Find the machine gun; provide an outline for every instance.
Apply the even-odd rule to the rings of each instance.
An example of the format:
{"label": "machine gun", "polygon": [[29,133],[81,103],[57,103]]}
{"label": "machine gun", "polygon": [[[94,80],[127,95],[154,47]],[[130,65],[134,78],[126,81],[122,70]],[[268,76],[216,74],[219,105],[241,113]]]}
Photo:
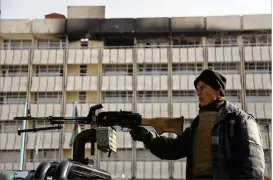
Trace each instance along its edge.
{"label": "machine gun", "polygon": [[[97,144],[97,149],[105,152],[109,152],[109,157],[112,152],[116,152],[116,131],[114,126],[118,126],[122,128],[127,128],[131,129],[140,125],[153,127],[158,134],[161,134],[165,132],[171,132],[178,135],[182,134],[184,117],[183,116],[179,118],[142,118],[140,114],[129,111],[113,111],[99,112],[96,116],[96,111],[103,108],[102,104],[98,104],[91,107],[87,116],[85,117],[56,117],[52,116],[44,117],[32,117],[29,109],[26,117],[14,117],[14,120],[45,120],[49,121],[52,127],[25,129],[18,128],[18,136],[25,132],[34,132],[55,129],[61,129],[63,124],[85,124],[90,125],[90,129],[87,129],[79,133],[74,140],[73,151],[73,159],[61,161],[56,167],[54,163],[54,174],[53,179],[78,179],[94,177],[96,179],[111,179],[111,175],[107,171],[93,167],[91,161],[85,157],[85,145],[87,142],[91,143],[91,155],[94,155],[95,141]],[[40,165],[36,171],[43,172],[47,171],[53,165],[51,163],[50,167],[48,162]],[[45,172],[41,175],[36,173],[37,176],[44,176]]]}
{"label": "machine gun", "polygon": [[119,126],[122,128],[127,128],[131,129],[135,126],[143,125],[141,126],[149,126],[153,127],[158,134],[163,134],[161,133],[167,132],[176,133],[174,134],[179,135],[182,133],[181,128],[183,128],[183,124],[184,118],[183,116],[178,118],[165,118],[161,117],[155,118],[142,118],[139,113],[134,113],[130,111],[114,111],[100,112],[96,117],[96,110],[102,109],[103,107],[100,103],[91,107],[87,116],[85,117],[55,117],[51,116],[45,117],[32,117],[30,114],[30,110],[28,110],[28,115],[25,117],[14,117],[14,120],[47,120],[53,125],[58,125],[52,127],[38,128],[28,129],[22,130],[18,129],[18,136],[23,132],[35,132],[45,130],[56,129],[60,129],[62,128],[61,124],[71,124],[75,123],[82,124],[90,124],[91,128],[100,127],[104,127]]}

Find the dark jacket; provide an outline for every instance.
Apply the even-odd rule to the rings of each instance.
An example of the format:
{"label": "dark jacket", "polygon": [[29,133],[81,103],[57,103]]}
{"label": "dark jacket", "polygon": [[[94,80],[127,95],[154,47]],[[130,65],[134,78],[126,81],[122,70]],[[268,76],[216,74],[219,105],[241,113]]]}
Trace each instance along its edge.
{"label": "dark jacket", "polygon": [[[212,145],[211,143],[212,151],[213,175],[213,179],[264,179],[264,167],[265,169],[264,155],[259,127],[252,115],[248,114],[226,101],[222,108],[218,112],[216,120],[212,130]],[[191,173],[192,169],[193,151],[193,141],[196,128],[198,124],[199,117],[197,116],[190,127],[186,128],[182,135],[173,139],[161,136],[153,138],[148,148],[150,149],[151,153],[161,159],[170,160],[176,160],[187,157],[187,162],[186,179],[194,179]]]}

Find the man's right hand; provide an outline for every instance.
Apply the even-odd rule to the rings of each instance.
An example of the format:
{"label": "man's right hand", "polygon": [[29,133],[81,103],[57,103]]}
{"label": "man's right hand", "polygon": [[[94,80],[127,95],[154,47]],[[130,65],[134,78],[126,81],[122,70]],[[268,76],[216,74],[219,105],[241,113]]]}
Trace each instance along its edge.
{"label": "man's right hand", "polygon": [[141,141],[143,142],[145,146],[149,146],[150,143],[153,137],[153,134],[148,130],[142,126],[137,126],[139,127],[134,127],[130,132],[130,134],[133,140],[136,141]]}

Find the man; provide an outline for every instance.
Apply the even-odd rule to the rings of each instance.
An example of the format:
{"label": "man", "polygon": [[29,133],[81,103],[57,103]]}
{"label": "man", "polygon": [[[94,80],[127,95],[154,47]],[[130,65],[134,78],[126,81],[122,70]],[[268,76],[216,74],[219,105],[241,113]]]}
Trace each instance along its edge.
{"label": "man", "polygon": [[187,162],[186,179],[264,179],[264,170],[265,166],[264,159],[264,155],[259,127],[256,122],[253,116],[239,109],[225,99],[224,93],[226,84],[226,78],[222,75],[216,72],[206,69],[195,79],[194,84],[199,100],[199,113],[192,123],[190,127],[186,128],[182,135],[175,138],[170,138],[159,135],[140,126],[130,131],[133,140],[142,141],[147,149],[154,155],[161,159],[170,160],[177,160],[181,158],[187,157]]}

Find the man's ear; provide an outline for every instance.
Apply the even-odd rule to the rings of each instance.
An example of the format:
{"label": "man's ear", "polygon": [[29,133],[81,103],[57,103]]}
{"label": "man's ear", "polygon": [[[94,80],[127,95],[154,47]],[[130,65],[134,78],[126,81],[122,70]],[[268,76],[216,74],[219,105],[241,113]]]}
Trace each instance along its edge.
{"label": "man's ear", "polygon": [[216,90],[216,94],[217,98],[221,97],[221,91],[220,90]]}

